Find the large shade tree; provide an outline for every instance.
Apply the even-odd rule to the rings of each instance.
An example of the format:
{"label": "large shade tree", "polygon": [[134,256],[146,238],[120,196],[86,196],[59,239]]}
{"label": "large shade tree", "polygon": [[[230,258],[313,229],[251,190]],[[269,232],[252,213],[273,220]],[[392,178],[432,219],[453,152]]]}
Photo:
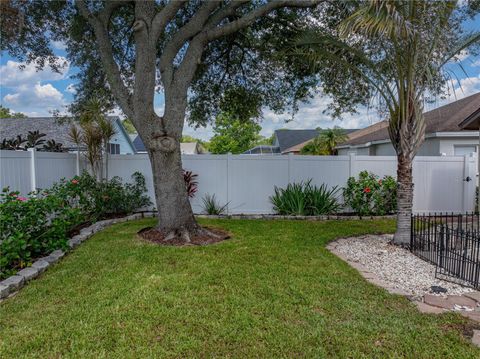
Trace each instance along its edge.
{"label": "large shade tree", "polygon": [[[51,41],[62,41],[67,45],[68,59],[80,70],[75,76],[78,81],[76,102],[72,107],[72,112],[78,112],[91,97],[100,97],[111,104],[116,103],[132,122],[147,148],[152,167],[159,222],[158,228],[168,238],[181,237],[188,241],[190,235],[204,231],[195,222],[181,173],[180,139],[187,112],[189,121],[203,124],[218,114],[218,104],[225,89],[243,87],[256,96],[260,103],[278,111],[289,108],[295,111],[297,100],[311,95],[311,89],[318,79],[309,69],[274,56],[292,35],[309,25],[313,18],[326,17],[325,26],[337,22],[342,13],[334,9],[345,8],[345,4],[316,0],[304,0],[166,1],[99,1],[87,0],[65,1],[10,1],[2,2],[2,38],[1,49],[22,60],[34,62],[40,68],[47,65],[55,69],[62,68],[50,47]],[[154,94],[161,89],[165,99],[163,115],[156,113],[154,107]],[[362,89],[355,88],[356,84],[350,82],[351,94],[362,99]],[[308,16],[313,7],[322,1],[324,7],[314,17]],[[238,111],[242,111],[242,99],[232,98],[239,106]],[[325,86],[335,87],[333,82]]]}
{"label": "large shade tree", "polygon": [[308,58],[315,65],[328,61],[334,61],[348,73],[352,74],[366,85],[371,96],[378,99],[380,109],[384,111],[389,122],[389,135],[398,159],[397,175],[398,185],[398,205],[397,228],[394,241],[401,245],[409,245],[413,194],[412,162],[424,139],[425,132],[424,103],[430,99],[443,94],[448,85],[450,76],[445,67],[448,62],[466,48],[477,44],[480,38],[478,33],[462,34],[461,24],[465,13],[472,15],[479,12],[473,7],[466,9],[459,7],[456,1],[369,0],[360,3],[357,9],[337,27],[341,39],[317,32],[306,33],[298,41],[295,53]]}

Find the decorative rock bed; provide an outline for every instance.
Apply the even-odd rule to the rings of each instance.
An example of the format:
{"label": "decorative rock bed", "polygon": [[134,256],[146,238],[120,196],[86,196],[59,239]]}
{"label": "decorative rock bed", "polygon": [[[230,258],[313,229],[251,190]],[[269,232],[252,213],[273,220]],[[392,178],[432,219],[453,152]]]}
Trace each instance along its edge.
{"label": "decorative rock bed", "polygon": [[[392,294],[402,295],[413,301],[419,310],[424,313],[438,314],[448,311],[455,311],[472,320],[480,323],[480,292],[458,284],[435,278],[435,266],[417,257],[408,250],[391,244],[392,235],[368,235],[359,237],[343,238],[329,243],[326,248],[358,270],[363,277],[370,282],[385,289]],[[475,345],[480,346],[480,330],[474,330],[472,340]],[[447,291],[443,293],[438,293],[439,289]]]}
{"label": "decorative rock bed", "polygon": [[[59,261],[66,253],[62,250],[59,249],[52,252],[47,256],[37,259],[32,265],[21,270],[14,275],[11,276],[0,282],[0,301],[5,298],[15,295],[27,282],[36,278],[53,264]],[[121,218],[110,219],[97,222],[88,227],[82,229],[78,235],[74,236],[66,242],[71,251],[94,234],[107,227],[114,224],[149,217],[156,215],[152,212],[145,212],[143,213],[138,213]]]}

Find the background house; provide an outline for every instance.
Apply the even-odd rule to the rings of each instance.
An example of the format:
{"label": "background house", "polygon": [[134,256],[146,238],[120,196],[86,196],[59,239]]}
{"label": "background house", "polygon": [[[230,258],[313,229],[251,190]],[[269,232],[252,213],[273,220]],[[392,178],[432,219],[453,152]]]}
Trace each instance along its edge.
{"label": "background house", "polygon": [[[295,154],[299,154],[302,148],[316,137],[318,137],[322,130],[320,129],[279,129],[274,132],[274,142],[272,146],[262,145],[254,147],[243,153],[246,154],[282,154],[282,155],[291,153]],[[352,129],[343,129],[348,134],[358,130]]]}
{"label": "background house", "polygon": [[[419,149],[418,155],[425,156],[435,156],[446,155],[448,156],[469,154],[473,152],[478,152],[479,135],[479,131],[470,129],[467,125],[476,121],[480,118],[480,93],[473,95],[438,108],[425,113],[426,129],[425,141]],[[389,138],[387,121],[382,121],[373,125],[354,132],[349,135],[349,140],[337,147],[339,155],[343,155],[353,153],[360,155],[385,156],[391,156],[396,154]]]}
{"label": "background house", "polygon": [[[62,144],[65,149],[72,151],[77,149],[77,145],[70,139],[69,134],[73,121],[72,119],[67,119],[60,121],[56,118],[52,117],[31,117],[27,118],[4,118],[0,119],[0,140],[14,138],[20,135],[25,139],[29,131],[38,131],[46,135],[43,139],[48,140],[52,140]],[[109,116],[108,118],[114,125],[116,133],[112,138],[109,144],[109,152],[113,154],[135,154],[135,148],[119,118],[115,116]]]}

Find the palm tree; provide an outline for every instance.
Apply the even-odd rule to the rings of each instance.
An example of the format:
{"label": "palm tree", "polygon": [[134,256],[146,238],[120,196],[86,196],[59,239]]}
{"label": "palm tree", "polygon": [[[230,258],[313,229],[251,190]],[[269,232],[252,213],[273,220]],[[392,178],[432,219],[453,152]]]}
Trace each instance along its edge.
{"label": "palm tree", "polygon": [[398,210],[397,219],[397,229],[394,239],[395,244],[409,245],[413,196],[412,165],[413,160],[424,139],[425,129],[425,120],[423,114],[423,105],[427,97],[441,93],[448,78],[444,68],[445,64],[461,51],[480,40],[480,35],[476,33],[464,37],[460,36],[458,18],[455,13],[456,1],[438,1],[434,2],[406,0],[371,0],[360,4],[356,11],[339,25],[340,39],[315,33],[307,33],[298,40],[296,54],[308,57],[316,66],[323,61],[334,61],[347,71],[360,77],[370,86],[388,115],[389,123],[389,135],[398,158],[397,173],[398,188],[397,195]]}
{"label": "palm tree", "polygon": [[96,98],[92,98],[85,104],[77,115],[80,125],[80,130],[77,126],[72,125],[69,135],[72,140],[77,146],[77,152],[81,143],[86,149],[85,155],[90,165],[92,172],[95,177],[102,177],[102,166],[103,158],[105,158],[105,179],[108,179],[108,163],[109,143],[112,138],[116,134],[116,130],[112,122],[107,118],[104,104]]}
{"label": "palm tree", "polygon": [[333,127],[335,128],[323,130],[319,135],[320,141],[322,145],[324,153],[328,155],[336,155],[337,153],[336,147],[341,143],[346,141],[348,137],[344,130],[338,127]]}

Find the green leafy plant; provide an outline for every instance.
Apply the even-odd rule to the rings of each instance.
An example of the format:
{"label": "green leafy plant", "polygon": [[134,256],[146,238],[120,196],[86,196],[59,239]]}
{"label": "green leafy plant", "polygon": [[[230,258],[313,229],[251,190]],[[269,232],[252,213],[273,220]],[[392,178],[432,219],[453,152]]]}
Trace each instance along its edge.
{"label": "green leafy plant", "polygon": [[275,186],[274,191],[274,195],[270,197],[270,202],[272,203],[274,212],[281,215],[297,215],[306,216],[336,213],[341,207],[337,200],[339,189],[335,186],[329,189],[325,184],[318,186],[312,184],[310,179],[309,181],[288,184],[286,188],[280,188]]}
{"label": "green leafy plant", "polygon": [[345,205],[351,208],[356,213],[360,215],[382,215],[394,213],[396,211],[397,203],[396,197],[397,191],[397,182],[392,176],[386,176],[381,179],[374,174],[367,171],[361,171],[358,179],[351,177],[348,179],[347,184],[343,191]]}
{"label": "green leafy plant", "polygon": [[221,205],[217,200],[215,194],[211,195],[207,193],[202,199],[203,203],[203,208],[205,213],[211,215],[220,215],[225,213],[228,206],[228,203]]}
{"label": "green leafy plant", "polygon": [[27,197],[20,196],[19,192],[12,192],[6,187],[0,195],[0,279],[5,277],[24,267],[28,266],[34,259],[47,254],[58,248],[66,248],[69,233],[77,226],[86,222],[92,222],[102,219],[131,213],[140,208],[150,205],[150,199],[146,194],[147,190],[144,176],[138,172],[132,174],[132,182],[123,184],[120,178],[116,177],[109,181],[98,181],[92,176],[86,173],[69,180],[64,179],[54,185],[49,189],[32,193]]}

